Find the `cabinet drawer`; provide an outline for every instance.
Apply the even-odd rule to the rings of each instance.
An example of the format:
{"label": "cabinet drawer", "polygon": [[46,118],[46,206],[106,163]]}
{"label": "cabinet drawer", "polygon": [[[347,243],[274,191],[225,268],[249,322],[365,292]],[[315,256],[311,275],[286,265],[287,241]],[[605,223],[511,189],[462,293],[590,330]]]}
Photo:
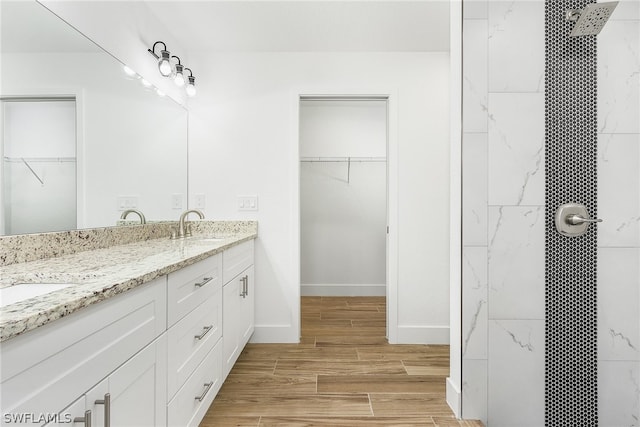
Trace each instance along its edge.
{"label": "cabinet drawer", "polygon": [[168,325],[169,327],[179,320],[201,303],[215,293],[218,285],[222,283],[222,255],[218,254],[172,273],[168,277]]}
{"label": "cabinet drawer", "polygon": [[130,291],[84,309],[4,343],[0,348],[1,378],[1,389],[0,406],[4,413],[55,413],[92,387],[150,342],[164,332],[166,325],[166,277],[162,277]]}
{"label": "cabinet drawer", "polygon": [[222,384],[222,347],[220,339],[214,348],[209,353],[173,399],[168,403],[168,426],[175,427],[198,426],[218,392]]}
{"label": "cabinet drawer", "polygon": [[254,241],[251,240],[232,247],[223,252],[224,262],[223,283],[227,283],[254,263]]}
{"label": "cabinet drawer", "polygon": [[213,347],[222,335],[222,284],[217,284],[213,295],[171,327],[168,332],[168,358],[169,374],[168,383],[169,399],[174,395]]}

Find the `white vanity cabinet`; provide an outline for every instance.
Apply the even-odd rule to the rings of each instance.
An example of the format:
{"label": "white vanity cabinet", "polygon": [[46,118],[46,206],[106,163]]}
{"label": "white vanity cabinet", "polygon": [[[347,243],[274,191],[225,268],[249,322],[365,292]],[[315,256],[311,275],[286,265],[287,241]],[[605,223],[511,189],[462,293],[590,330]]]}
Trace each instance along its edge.
{"label": "white vanity cabinet", "polygon": [[223,253],[223,278],[224,282],[223,293],[223,342],[224,346],[223,377],[226,378],[254,331],[255,307],[254,253],[253,241],[249,241],[231,248]]}
{"label": "white vanity cabinet", "polygon": [[65,426],[80,426],[86,415],[93,427],[197,426],[213,401],[227,375],[254,331],[254,242],[250,240],[230,247],[222,252],[95,304],[3,342],[0,346],[0,426],[30,425]]}
{"label": "white vanity cabinet", "polygon": [[[55,422],[66,421],[66,417],[81,417],[83,410],[80,414],[64,412],[74,402],[73,411],[85,399],[88,392],[107,379],[107,392],[113,396],[112,420],[131,417],[130,408],[136,410],[141,394],[153,400],[153,408],[145,407],[143,417],[162,422],[166,399],[166,342],[162,339],[154,341],[166,331],[166,277],[162,277],[123,294],[117,296],[2,343],[0,347],[0,374],[2,425],[35,425],[31,420],[24,422],[27,415]],[[93,425],[102,426],[102,422],[97,420]],[[58,420],[50,418],[62,413]],[[16,421],[23,416],[23,422]]]}

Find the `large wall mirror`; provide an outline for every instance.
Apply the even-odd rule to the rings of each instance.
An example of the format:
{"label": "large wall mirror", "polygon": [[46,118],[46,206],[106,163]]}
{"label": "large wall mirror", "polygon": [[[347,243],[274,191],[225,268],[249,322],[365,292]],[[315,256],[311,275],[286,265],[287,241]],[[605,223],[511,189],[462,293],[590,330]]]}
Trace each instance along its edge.
{"label": "large wall mirror", "polygon": [[20,234],[116,225],[123,211],[132,207],[142,211],[148,220],[175,219],[186,205],[187,189],[187,110],[168,97],[161,96],[137,76],[126,74],[122,63],[35,1],[1,1],[1,15],[0,148],[2,155],[0,170],[0,234]]}

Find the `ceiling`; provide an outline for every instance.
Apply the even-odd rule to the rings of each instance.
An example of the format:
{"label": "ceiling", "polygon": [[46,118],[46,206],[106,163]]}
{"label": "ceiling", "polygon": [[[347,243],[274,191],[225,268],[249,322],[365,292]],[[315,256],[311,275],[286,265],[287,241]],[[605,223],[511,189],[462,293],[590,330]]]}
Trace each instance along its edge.
{"label": "ceiling", "polygon": [[146,0],[149,10],[168,28],[179,43],[191,52],[419,52],[449,51],[449,0],[394,1],[338,0],[313,1],[301,0],[275,1],[225,1],[211,0],[189,1],[164,1]]}
{"label": "ceiling", "polygon": [[22,53],[29,52],[47,53],[54,52],[103,52],[100,48],[83,35],[72,29],[40,4],[32,1],[0,1],[0,20],[1,25],[0,46],[0,52],[18,52]]}

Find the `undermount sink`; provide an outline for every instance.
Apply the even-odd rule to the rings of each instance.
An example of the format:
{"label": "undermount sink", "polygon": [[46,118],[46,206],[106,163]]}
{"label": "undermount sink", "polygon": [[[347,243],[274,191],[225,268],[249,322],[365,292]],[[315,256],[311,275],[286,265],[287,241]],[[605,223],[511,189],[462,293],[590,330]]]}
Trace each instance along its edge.
{"label": "undermount sink", "polygon": [[72,283],[21,283],[0,289],[0,307],[2,307],[22,301],[66,288],[75,285]]}

